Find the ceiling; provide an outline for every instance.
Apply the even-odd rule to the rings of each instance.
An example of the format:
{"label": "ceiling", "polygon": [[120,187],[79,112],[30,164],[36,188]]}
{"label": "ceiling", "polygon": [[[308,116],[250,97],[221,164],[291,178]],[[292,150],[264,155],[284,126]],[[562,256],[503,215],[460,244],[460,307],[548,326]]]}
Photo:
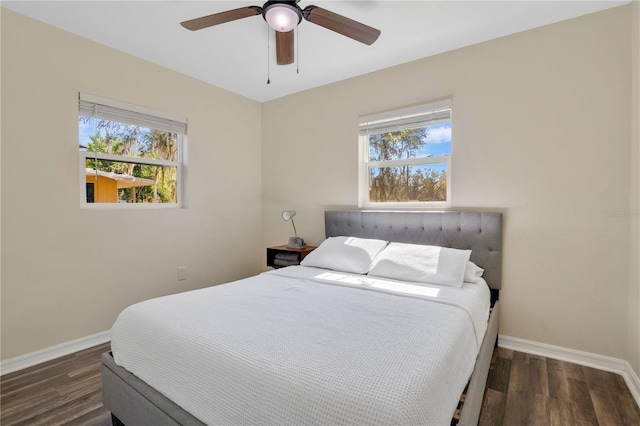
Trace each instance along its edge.
{"label": "ceiling", "polygon": [[373,45],[368,46],[304,20],[299,24],[297,40],[297,64],[276,66],[274,38],[272,29],[268,48],[268,27],[260,15],[193,32],[180,27],[181,21],[249,5],[262,5],[263,1],[245,0],[223,1],[1,1],[2,6],[97,42],[258,101],[263,102],[315,87],[518,32],[629,3],[629,0],[581,1],[358,1],[302,0],[299,4],[301,8],[314,4],[381,30],[381,36]]}

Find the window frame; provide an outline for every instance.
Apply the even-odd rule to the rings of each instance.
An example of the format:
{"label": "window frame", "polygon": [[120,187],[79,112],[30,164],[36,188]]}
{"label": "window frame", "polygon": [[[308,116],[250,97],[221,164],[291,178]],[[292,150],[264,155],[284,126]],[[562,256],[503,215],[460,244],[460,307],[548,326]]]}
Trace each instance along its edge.
{"label": "window frame", "polygon": [[[167,126],[175,127],[174,132],[178,134],[176,142],[176,161],[149,158],[135,157],[79,150],[80,199],[81,208],[94,209],[163,209],[184,208],[185,189],[184,180],[185,157],[187,137],[187,120],[164,112],[157,111],[123,102],[83,93],[79,93],[79,106],[78,117],[85,116],[82,105],[83,101],[105,107],[117,109],[137,115],[145,116],[167,122]],[[105,203],[87,202],[86,179],[86,160],[100,160],[164,167],[176,167],[176,203]],[[98,113],[92,117],[99,119],[104,119],[120,123],[137,125],[155,130],[169,130],[147,127],[143,124],[130,122],[102,116]],[[77,139],[78,143],[80,139],[79,129]]]}
{"label": "window frame", "polygon": [[[439,111],[448,110],[448,119],[436,119],[431,123],[423,124],[422,127],[444,123],[451,123],[453,132],[453,125],[451,99],[434,102],[411,107],[398,109],[382,113],[359,117],[358,156],[358,208],[390,209],[407,208],[419,208],[423,209],[451,207],[451,173],[452,153],[447,155],[380,161],[370,161],[369,152],[369,135],[376,134],[371,132],[363,134],[363,129],[369,123],[391,122],[400,121],[397,131],[413,127],[409,124],[403,124],[412,121],[407,117],[413,117],[435,113]],[[374,202],[370,201],[369,177],[371,168],[394,167],[410,165],[437,164],[446,163],[446,200],[442,201]]]}

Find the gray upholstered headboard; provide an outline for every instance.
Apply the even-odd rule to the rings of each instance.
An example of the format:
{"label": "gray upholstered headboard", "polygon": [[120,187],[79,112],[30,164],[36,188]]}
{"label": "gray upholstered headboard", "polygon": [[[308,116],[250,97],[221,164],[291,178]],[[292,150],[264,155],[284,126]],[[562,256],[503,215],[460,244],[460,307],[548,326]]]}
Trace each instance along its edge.
{"label": "gray upholstered headboard", "polygon": [[440,212],[386,211],[325,211],[325,237],[340,236],[348,236],[379,239],[396,242],[431,245],[461,249],[472,249],[471,260],[485,270],[483,276],[491,289],[497,290],[501,289],[502,265],[502,213],[457,212],[453,211]]}

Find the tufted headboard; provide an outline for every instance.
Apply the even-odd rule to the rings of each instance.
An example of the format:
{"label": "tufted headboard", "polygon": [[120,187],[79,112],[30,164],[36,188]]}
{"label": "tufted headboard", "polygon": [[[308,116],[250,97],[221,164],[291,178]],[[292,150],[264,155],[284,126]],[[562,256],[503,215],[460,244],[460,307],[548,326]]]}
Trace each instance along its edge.
{"label": "tufted headboard", "polygon": [[354,211],[325,211],[325,237],[340,236],[350,236],[362,238],[373,238],[396,242],[430,245],[460,249],[472,249],[471,260],[485,270],[483,276],[491,289],[496,290],[501,289],[502,267],[502,213],[488,213],[445,211],[447,212],[383,211]]}

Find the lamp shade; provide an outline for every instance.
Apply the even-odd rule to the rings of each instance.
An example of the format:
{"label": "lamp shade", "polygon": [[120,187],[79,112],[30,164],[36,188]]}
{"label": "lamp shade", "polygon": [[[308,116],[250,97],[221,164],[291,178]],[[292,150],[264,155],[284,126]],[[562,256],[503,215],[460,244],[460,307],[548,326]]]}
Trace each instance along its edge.
{"label": "lamp shade", "polygon": [[287,221],[289,220],[296,215],[296,211],[294,210],[286,210],[282,212],[282,218]]}
{"label": "lamp shade", "polygon": [[283,3],[274,3],[266,6],[263,11],[263,17],[270,27],[279,32],[289,32],[297,26],[301,20],[302,16],[300,10],[295,6]]}

